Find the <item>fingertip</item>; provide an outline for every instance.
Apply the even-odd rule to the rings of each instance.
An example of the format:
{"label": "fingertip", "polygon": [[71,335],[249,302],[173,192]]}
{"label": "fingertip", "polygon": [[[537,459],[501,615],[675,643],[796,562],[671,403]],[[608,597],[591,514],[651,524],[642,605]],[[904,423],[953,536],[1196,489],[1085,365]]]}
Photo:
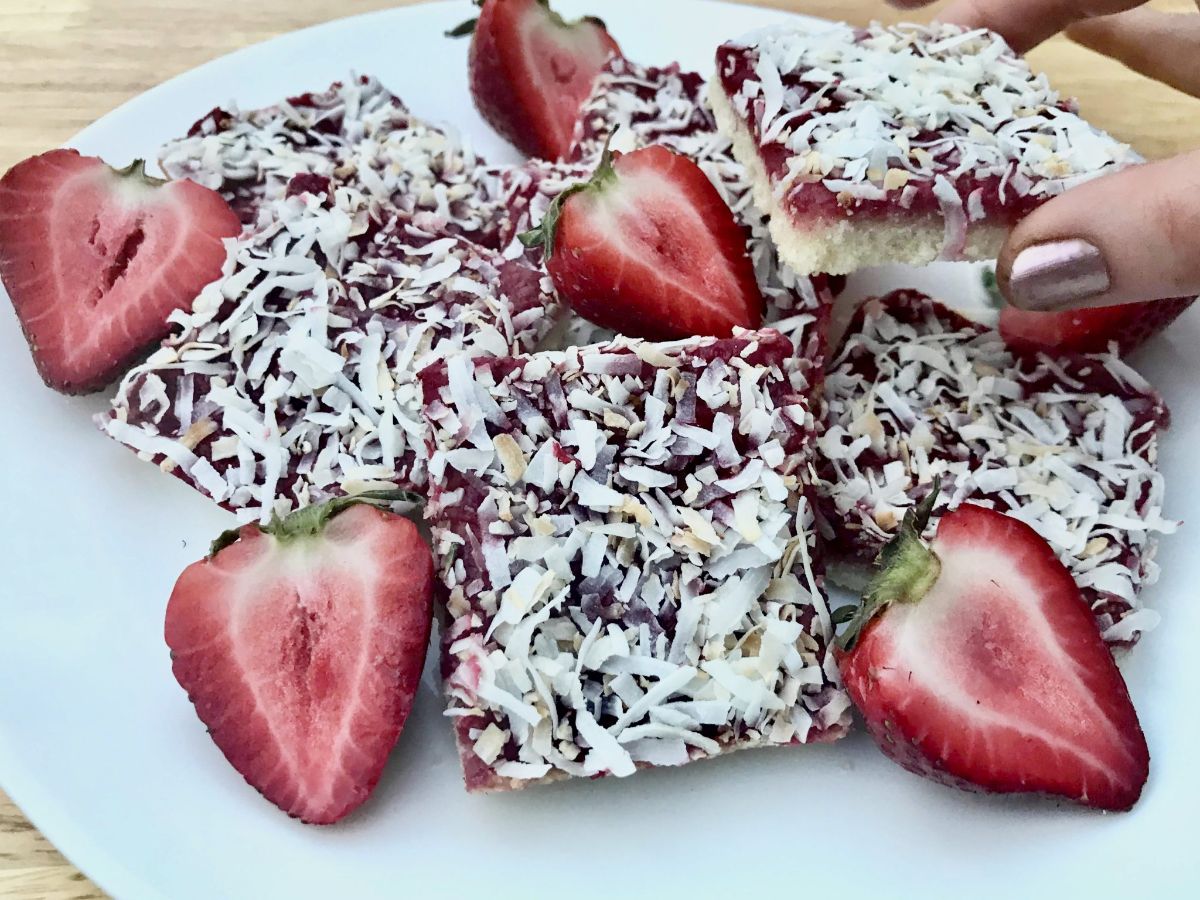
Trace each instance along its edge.
{"label": "fingertip", "polygon": [[1110,290],[1111,281],[1105,256],[1099,247],[1082,238],[1066,238],[1046,241],[1025,246],[1005,260],[1002,274],[998,271],[997,284],[1011,305],[1024,310],[1046,312],[1063,310],[1087,305]]}

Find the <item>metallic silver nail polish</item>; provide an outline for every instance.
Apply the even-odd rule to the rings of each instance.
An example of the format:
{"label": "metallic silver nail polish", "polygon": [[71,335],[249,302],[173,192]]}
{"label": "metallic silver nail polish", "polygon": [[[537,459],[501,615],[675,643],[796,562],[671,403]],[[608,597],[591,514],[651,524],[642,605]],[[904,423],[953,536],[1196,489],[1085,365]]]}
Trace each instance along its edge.
{"label": "metallic silver nail polish", "polygon": [[1032,311],[1054,311],[1079,306],[1083,301],[1109,290],[1111,281],[1103,255],[1097,247],[1083,239],[1068,239],[1032,245],[1021,251],[1013,261],[1009,275],[1008,286],[1009,297],[1015,306]]}

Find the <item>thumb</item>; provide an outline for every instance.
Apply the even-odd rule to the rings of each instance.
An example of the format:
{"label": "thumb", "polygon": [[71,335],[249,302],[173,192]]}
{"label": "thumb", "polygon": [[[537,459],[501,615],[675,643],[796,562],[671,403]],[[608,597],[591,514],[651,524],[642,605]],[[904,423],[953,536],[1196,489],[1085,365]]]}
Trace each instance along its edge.
{"label": "thumb", "polygon": [[1022,220],[1009,236],[998,261],[997,276],[1000,290],[1015,307],[1043,311],[1099,306],[1200,294],[1200,155],[1200,150],[1164,161],[1140,165],[1084,183],[1051,200]]}

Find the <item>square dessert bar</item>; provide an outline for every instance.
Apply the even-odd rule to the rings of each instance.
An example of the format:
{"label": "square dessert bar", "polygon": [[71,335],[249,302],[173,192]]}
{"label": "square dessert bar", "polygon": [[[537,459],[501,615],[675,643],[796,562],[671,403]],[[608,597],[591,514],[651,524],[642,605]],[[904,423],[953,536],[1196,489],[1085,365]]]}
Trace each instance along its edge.
{"label": "square dessert bar", "polygon": [[[1140,376],[1113,354],[1056,358],[1014,355],[996,332],[976,324],[922,295],[902,291],[867,304],[830,367],[825,384],[826,426],[819,442],[821,462],[820,512],[830,538],[829,553],[841,564],[869,564],[895,531],[906,510],[925,497],[935,476],[943,480],[938,512],[969,502],[996,508],[1030,525],[1051,545],[1074,576],[1107,642],[1128,647],[1158,619],[1139,603],[1139,592],[1158,577],[1153,559],[1159,534],[1173,532],[1176,524],[1163,518],[1164,482],[1156,467],[1158,435],[1170,422],[1163,401]],[[836,563],[830,571],[843,578]]]}
{"label": "square dessert bar", "polygon": [[224,194],[247,228],[257,227],[265,203],[306,191],[324,195],[348,184],[371,201],[366,211],[376,222],[385,223],[398,212],[413,215],[419,228],[465,234],[484,244],[494,243],[489,232],[493,211],[478,182],[479,161],[471,149],[451,128],[422,122],[375,79],[366,76],[334,84],[324,92],[304,94],[264,108],[247,111],[215,109],[194,125],[186,137],[169,143],[161,152],[160,164],[170,178],[188,178]]}
{"label": "square dessert bar", "polygon": [[312,193],[271,203],[270,226],[239,241],[223,278],[203,291],[191,312],[174,315],[180,330],[122,381],[109,413],[98,418],[105,432],[244,517],[261,519],[340,494],[381,487],[421,490],[425,482],[425,442],[416,372],[443,356],[505,356],[534,349],[558,315],[556,303],[542,288],[540,274],[520,261],[509,261],[459,236],[426,232],[413,217],[399,216],[381,231],[365,231],[360,207],[331,206]]}
{"label": "square dessert bar", "polygon": [[795,26],[771,28],[719,47],[710,98],[722,132],[733,139],[734,153],[752,174],[756,202],[770,214],[770,229],[783,260],[801,273],[843,273],[889,261],[922,264],[938,259],[994,258],[1008,230],[1034,207],[1084,180],[1140,160],[1131,149],[1091,126],[995,33],[946,25],[854,28],[841,24],[809,31]]}
{"label": "square dessert bar", "polygon": [[631,775],[638,767],[678,765],[748,747],[833,740],[845,733],[850,713],[828,645],[832,634],[810,496],[814,422],[806,397],[809,386],[786,337],[769,330],[658,345],[624,338],[602,345],[510,358],[448,358],[421,374],[431,442],[429,507],[444,606],[443,671],[467,786],[472,791],[506,790],[570,776]]}

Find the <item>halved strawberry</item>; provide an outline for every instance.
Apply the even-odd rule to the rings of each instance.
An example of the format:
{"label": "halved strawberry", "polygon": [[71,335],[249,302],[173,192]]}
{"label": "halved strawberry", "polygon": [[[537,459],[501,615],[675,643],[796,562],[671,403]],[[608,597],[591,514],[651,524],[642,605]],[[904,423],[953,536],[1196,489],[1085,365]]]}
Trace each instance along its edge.
{"label": "halved strawberry", "polygon": [[502,135],[525,154],[550,160],[562,158],[570,148],[579,113],[603,65],[621,49],[599,18],[589,17],[569,23],[551,9],[548,0],[476,0],[483,7],[479,19],[451,33],[459,35],[474,31],[469,60],[469,76],[472,95],[481,115]]}
{"label": "halved strawberry", "polygon": [[520,236],[527,245],[544,247],[546,266],[561,298],[583,317],[624,334],[656,340],[701,336],[729,337],[734,327],[757,328],[761,323],[764,303],[746,247],[745,234],[710,179],[694,162],[659,145],[616,156],[606,151],[591,181],[571,188],[555,199],[539,228]]}
{"label": "halved strawberry", "polygon": [[0,179],[0,278],[9,293],[39,371],[47,386],[69,394],[100,390],[138,359],[138,355],[169,332],[167,317],[175,310],[188,307],[203,287],[220,276],[227,255],[221,240],[238,235],[241,229],[237,216],[219,194],[190,181],[164,182],[146,176],[141,160],[123,170],[113,170],[100,159],[80,156],[75,150],[55,150],[21,162]]}
{"label": "halved strawberry", "polygon": [[1018,351],[1029,351],[1089,353],[1106,351],[1114,341],[1120,355],[1129,353],[1166,328],[1197,299],[1182,297],[1114,306],[1056,312],[1033,312],[1006,306],[1001,309],[1000,332],[1007,345]]}
{"label": "halved strawberry", "polygon": [[906,517],[898,537],[882,551],[878,573],[836,651],[848,691],[884,753],[913,772],[956,787],[993,792],[1035,792],[1058,795],[1101,810],[1127,810],[1138,800],[1148,774],[1150,754],[1123,680],[1071,576],[1048,545],[1028,525],[993,510],[967,504],[942,517],[930,546],[921,541],[937,488],[929,499]]}
{"label": "halved strawberry", "polygon": [[339,820],[362,804],[374,789],[414,701],[430,634],[433,566],[430,552],[411,521],[367,504],[391,497],[377,494],[341,499],[301,510],[265,528],[249,525],[218,540],[210,557],[185,569],[175,586],[166,613],[165,638],[172,651],[173,671],[220,750],[246,780],[281,809],[307,823],[326,824]]}

